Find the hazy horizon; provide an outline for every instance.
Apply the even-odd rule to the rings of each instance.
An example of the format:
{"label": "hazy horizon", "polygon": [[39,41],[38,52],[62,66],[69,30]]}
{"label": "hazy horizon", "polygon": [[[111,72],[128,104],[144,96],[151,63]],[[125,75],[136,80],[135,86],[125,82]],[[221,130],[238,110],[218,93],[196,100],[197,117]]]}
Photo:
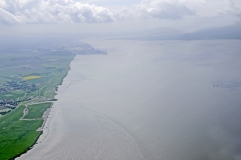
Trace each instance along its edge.
{"label": "hazy horizon", "polygon": [[[241,0],[87,0],[0,0],[0,55],[13,55],[21,60],[25,60],[24,56],[31,60],[40,57],[33,57],[32,53],[52,54],[66,56],[70,55],[75,58],[70,64],[70,70],[59,87],[53,107],[45,124],[43,133],[30,151],[16,159],[22,160],[31,159],[66,160],[70,159],[101,160],[112,159],[123,160],[241,160],[241,98],[241,62]],[[52,67],[57,62],[69,62],[60,57],[56,60],[42,61],[47,69]],[[19,66],[31,72],[31,67],[26,67],[29,59],[26,59],[26,64]],[[51,76],[49,84],[54,83]],[[35,60],[31,64],[34,69]],[[53,64],[49,68],[47,62]],[[3,64],[7,69],[9,64]],[[38,68],[33,72],[38,74]],[[63,68],[55,69],[60,72]],[[4,82],[8,80],[3,76]],[[56,88],[52,89],[54,95]]]}
{"label": "hazy horizon", "polygon": [[[168,28],[182,32],[193,32],[204,29],[216,27],[222,27],[231,25],[240,24],[241,12],[241,2],[238,0],[225,0],[221,1],[217,0],[192,1],[186,0],[146,0],[124,1],[116,0],[112,1],[108,0],[95,0],[91,1],[79,0],[68,0],[64,1],[58,0],[42,0],[35,2],[30,0],[12,1],[2,0],[0,3],[0,39],[2,43],[9,43],[14,42],[19,43],[35,41],[39,43],[50,40],[50,44],[59,39],[76,40],[76,39],[104,37],[141,35],[145,32],[158,28]],[[164,33],[165,30],[160,29]]]}
{"label": "hazy horizon", "polygon": [[61,160],[72,159],[93,159],[104,160],[108,159],[127,160],[171,160],[175,159],[196,160],[204,159],[211,160],[239,160],[241,155],[240,149],[241,145],[240,137],[241,111],[240,91],[241,87],[240,67],[240,40],[172,41],[142,41],[120,40],[100,40],[96,39],[85,41],[93,46],[107,50],[109,54],[77,55],[70,65],[71,69],[59,88],[57,96],[58,101],[54,105],[42,137],[32,150],[17,159],[57,159]]}

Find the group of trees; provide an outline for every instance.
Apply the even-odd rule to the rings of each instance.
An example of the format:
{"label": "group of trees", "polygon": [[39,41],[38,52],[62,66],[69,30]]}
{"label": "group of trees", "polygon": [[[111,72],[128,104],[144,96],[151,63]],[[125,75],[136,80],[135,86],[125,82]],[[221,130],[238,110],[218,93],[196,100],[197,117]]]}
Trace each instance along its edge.
{"label": "group of trees", "polygon": [[7,110],[9,111],[1,111],[0,114],[3,115],[4,115],[10,112],[12,110]]}

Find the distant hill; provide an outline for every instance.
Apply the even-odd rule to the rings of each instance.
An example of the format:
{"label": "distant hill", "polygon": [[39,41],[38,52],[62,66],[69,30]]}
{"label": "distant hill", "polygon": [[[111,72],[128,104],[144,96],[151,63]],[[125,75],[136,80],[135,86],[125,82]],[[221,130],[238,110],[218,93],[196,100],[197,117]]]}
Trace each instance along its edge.
{"label": "distant hill", "polygon": [[145,34],[151,36],[155,36],[159,35],[160,36],[167,35],[180,34],[184,32],[181,31],[173,28],[167,27],[158,27],[160,28],[156,28],[148,30],[144,32]]}
{"label": "distant hill", "polygon": [[201,30],[198,31],[193,33],[189,33],[181,34],[174,36],[174,38],[187,40],[204,39],[241,39],[241,25],[229,25],[231,26],[219,27],[213,28]]}
{"label": "distant hill", "polygon": [[146,40],[200,40],[219,39],[241,39],[241,24],[235,24],[237,25],[233,25],[222,27],[218,27],[200,30],[195,32],[183,33],[182,33],[177,30],[172,30],[172,33],[168,31],[168,32],[165,33],[165,30],[150,30],[150,32],[148,32],[152,34],[146,34],[146,36],[142,36],[134,37],[136,36],[130,37],[123,37],[120,39],[127,39]]}

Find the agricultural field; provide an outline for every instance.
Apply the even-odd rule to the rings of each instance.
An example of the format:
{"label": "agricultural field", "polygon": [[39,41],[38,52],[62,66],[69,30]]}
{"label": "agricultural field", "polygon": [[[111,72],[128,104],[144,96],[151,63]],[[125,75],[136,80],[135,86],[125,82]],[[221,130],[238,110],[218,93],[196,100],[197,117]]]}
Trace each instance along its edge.
{"label": "agricultural field", "polygon": [[28,101],[35,98],[43,98],[50,99],[55,97],[56,91],[57,86],[61,84],[63,79],[66,75],[69,69],[69,65],[72,60],[76,54],[67,49],[57,45],[55,46],[44,46],[12,49],[0,51],[0,91],[0,115],[1,113],[1,108],[8,108],[12,109],[16,108],[18,104],[24,101]]}
{"label": "agricultural field", "polygon": [[[34,144],[42,133],[43,132],[37,130],[43,123],[44,119],[42,118],[43,113],[53,104],[45,101],[55,101],[54,97],[58,86],[62,83],[63,79],[68,73],[70,61],[72,61],[76,54],[106,54],[106,52],[96,49],[85,43],[79,42],[75,42],[70,44],[31,46],[14,46],[10,45],[9,47],[0,48],[0,125],[0,160],[13,159],[30,149]],[[23,118],[23,113],[27,105],[28,112]]]}
{"label": "agricultural field", "polygon": [[16,109],[5,116],[1,117],[0,126],[0,159],[3,160],[8,159],[12,159],[18,155],[28,150],[36,141],[41,134],[41,132],[35,131],[42,125],[43,121],[42,119],[33,121],[20,120],[23,114],[23,111],[25,107],[23,104]]}
{"label": "agricultural field", "polygon": [[43,103],[30,105],[26,108],[28,108],[28,114],[23,118],[26,119],[35,119],[42,118],[43,113],[53,104],[49,102],[50,103]]}
{"label": "agricultural field", "polygon": [[26,80],[31,80],[41,78],[41,76],[30,75],[30,76],[23,77],[23,80],[28,81]]}
{"label": "agricultural field", "polygon": [[[74,53],[67,51],[58,53],[57,50],[51,52],[40,49],[36,52],[23,50],[13,51],[7,53],[2,51],[0,53],[0,93],[0,160],[11,159],[27,151],[34,145],[38,138],[43,133],[40,131],[35,131],[42,125],[43,121],[42,115],[51,105],[51,103],[44,103],[29,105],[28,108],[28,113],[22,120],[23,112],[26,106],[24,105],[30,102],[35,103],[41,100],[42,102],[55,97],[57,86],[61,84],[69,69],[69,65],[75,55]],[[29,119],[35,119],[33,120],[27,120]]]}

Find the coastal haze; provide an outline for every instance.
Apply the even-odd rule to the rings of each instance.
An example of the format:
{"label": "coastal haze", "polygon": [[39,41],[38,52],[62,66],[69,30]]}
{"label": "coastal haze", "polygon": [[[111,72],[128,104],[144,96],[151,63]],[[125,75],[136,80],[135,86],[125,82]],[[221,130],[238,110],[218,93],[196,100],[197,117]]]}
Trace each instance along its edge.
{"label": "coastal haze", "polygon": [[108,51],[106,55],[77,55],[70,65],[71,68],[59,89],[56,97],[58,101],[54,103],[43,133],[31,150],[17,158],[18,160],[31,159],[93,159],[104,160],[108,159],[125,160],[131,159],[135,160],[140,159],[152,160],[157,159],[171,160],[175,159],[196,160],[202,159],[219,160],[239,160],[241,156],[241,142],[240,138],[241,124],[241,80],[240,71],[241,67],[240,60],[241,40],[161,41],[141,41],[104,39],[95,39],[85,41],[95,47]]}
{"label": "coastal haze", "polygon": [[[241,0],[235,0],[93,0],[37,0],[0,0],[0,65],[1,95],[4,106],[0,106],[0,159],[11,159],[17,156],[16,160],[68,160],[72,159],[91,160],[241,160],[241,62]],[[53,105],[47,112],[35,110],[38,115],[27,121],[22,121],[23,111],[28,117],[32,110],[27,107],[30,99],[37,103],[51,100]],[[27,85],[22,82],[26,76],[35,79],[28,81]],[[14,110],[5,107],[9,105],[14,105]],[[37,129],[43,123],[43,128]],[[15,101],[21,102],[18,106]]]}

